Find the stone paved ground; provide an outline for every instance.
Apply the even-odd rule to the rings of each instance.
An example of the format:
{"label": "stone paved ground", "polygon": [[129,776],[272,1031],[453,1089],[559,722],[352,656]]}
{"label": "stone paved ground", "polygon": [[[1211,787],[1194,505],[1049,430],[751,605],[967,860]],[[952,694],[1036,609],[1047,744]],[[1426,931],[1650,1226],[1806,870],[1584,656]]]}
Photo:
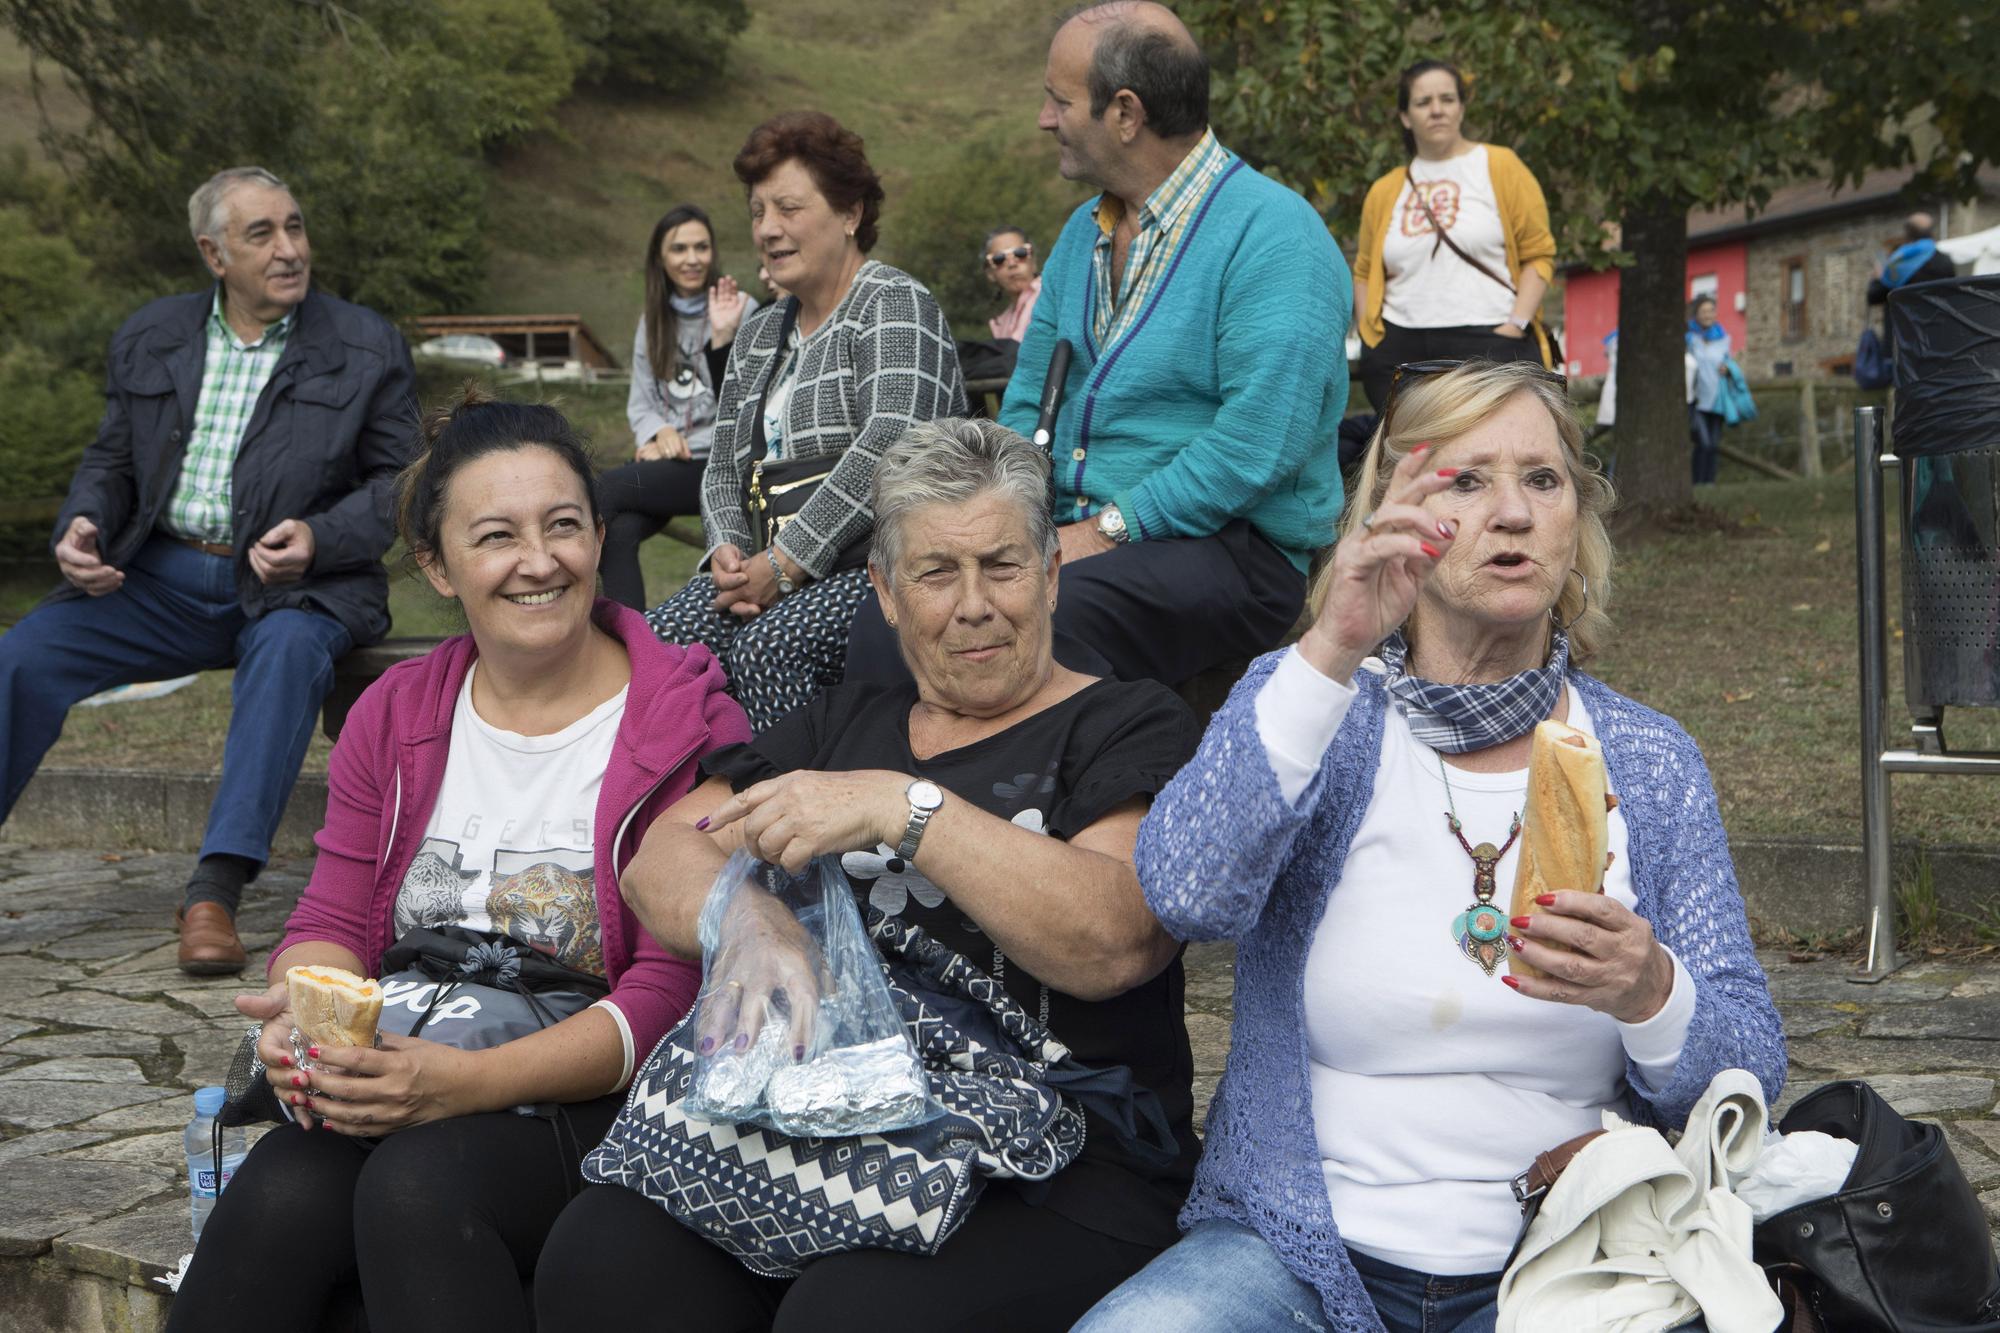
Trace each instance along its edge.
{"label": "stone paved ground", "polygon": [[[0,844],[0,1243],[0,1325],[8,1329],[155,1330],[165,1316],[165,1290],[154,1283],[190,1245],[179,1134],[192,1114],[191,1089],[222,1080],[243,1027],[229,1000],[243,987],[237,979],[195,980],[175,970],[172,917],[192,856],[37,850]],[[2000,1118],[1994,1115],[2000,1068],[2000,961],[1934,960],[1917,963],[1876,988],[1853,985],[1843,959],[1795,964],[1780,953],[1764,956],[1792,1039],[1792,1095],[1835,1077],[1866,1076],[1901,1110],[1945,1122],[1955,1150],[1993,1219],[2000,1222]],[[1188,1019],[1194,1042],[1198,1105],[1204,1107],[1226,1059],[1233,956],[1226,946],[1200,945],[1189,952]],[[296,861],[275,863],[252,892],[242,923],[256,975],[309,868]]]}

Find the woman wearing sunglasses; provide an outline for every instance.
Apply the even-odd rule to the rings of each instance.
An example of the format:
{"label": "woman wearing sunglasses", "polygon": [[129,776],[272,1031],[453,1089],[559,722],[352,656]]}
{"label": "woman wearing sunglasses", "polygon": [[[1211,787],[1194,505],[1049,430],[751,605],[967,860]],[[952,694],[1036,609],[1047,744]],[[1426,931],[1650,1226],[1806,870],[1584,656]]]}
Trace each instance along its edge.
{"label": "woman wearing sunglasses", "polygon": [[[1149,1333],[1158,1328],[1492,1330],[1498,1281],[1521,1222],[1511,1183],[1542,1152],[1600,1124],[1602,1111],[1678,1129],[1716,1072],[1743,1067],[1775,1098],[1787,1067],[1782,1030],[1751,943],[1708,771],[1683,729],[1578,670],[1609,633],[1611,487],[1591,466],[1559,380],[1534,365],[1475,363],[1405,367],[1365,462],[1331,562],[1312,592],[1317,618],[1296,646],[1258,660],[1141,825],[1135,859],[1148,904],[1175,937],[1238,941],[1234,1028],[1180,1242],[1085,1317],[1088,1333]],[[1603,894],[1563,890],[1537,900],[1544,912],[1511,920],[1479,907],[1514,884],[1532,728],[1553,717],[1598,739],[1616,796]],[[1504,965],[1510,950],[1548,975],[1515,978]]]}
{"label": "woman wearing sunglasses", "polygon": [[1017,342],[1025,336],[1041,286],[1034,248],[1020,228],[1000,226],[987,234],[981,263],[987,279],[1010,303],[988,321],[993,339]]}
{"label": "woman wearing sunglasses", "polygon": [[1377,179],[1365,198],[1354,268],[1355,324],[1364,346],[1360,366],[1365,390],[1378,411],[1383,408],[1396,365],[1433,357],[1526,360],[1553,367],[1555,353],[1534,318],[1553,275],[1554,243],[1542,190],[1533,174],[1509,148],[1467,139],[1462,131],[1468,85],[1460,70],[1441,60],[1422,60],[1405,69],[1399,79],[1398,110],[1408,162]]}

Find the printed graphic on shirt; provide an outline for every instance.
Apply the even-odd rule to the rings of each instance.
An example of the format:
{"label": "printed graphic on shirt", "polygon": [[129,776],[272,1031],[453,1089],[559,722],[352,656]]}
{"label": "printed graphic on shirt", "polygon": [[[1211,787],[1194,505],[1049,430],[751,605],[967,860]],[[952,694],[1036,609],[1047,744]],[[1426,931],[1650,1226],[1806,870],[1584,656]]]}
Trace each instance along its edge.
{"label": "printed graphic on shirt", "polygon": [[492,888],[485,907],[495,929],[549,953],[572,968],[598,975],[604,974],[600,931],[595,902],[593,854],[587,849],[551,849],[529,852],[500,851],[495,854]]}
{"label": "printed graphic on shirt", "polygon": [[490,865],[465,869],[463,847],[450,839],[426,838],[402,883],[395,910],[395,927],[398,937],[413,929],[462,924],[469,928],[504,933],[576,969],[601,976],[604,971],[601,934],[596,908],[593,853],[588,847],[493,851]]}
{"label": "printed graphic on shirt", "polygon": [[1446,233],[1453,229],[1459,217],[1460,205],[1460,186],[1455,180],[1420,181],[1412,179],[1401,215],[1401,231],[1404,236],[1412,237],[1432,233],[1431,216],[1426,214],[1424,206],[1426,200],[1439,225]]}

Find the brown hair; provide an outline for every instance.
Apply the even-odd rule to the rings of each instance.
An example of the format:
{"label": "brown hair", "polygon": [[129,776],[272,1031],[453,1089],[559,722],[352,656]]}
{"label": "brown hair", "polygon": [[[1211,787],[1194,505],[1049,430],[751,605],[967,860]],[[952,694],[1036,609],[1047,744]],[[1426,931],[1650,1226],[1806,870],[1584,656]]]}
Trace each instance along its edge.
{"label": "brown hair", "polygon": [[458,470],[486,454],[535,447],[545,448],[562,460],[580,479],[593,525],[599,521],[594,466],[582,436],[561,413],[551,406],[497,400],[475,382],[468,382],[454,399],[433,407],[423,418],[417,454],[397,478],[397,528],[413,560],[422,565],[437,553],[449,484]]}
{"label": "brown hair", "polygon": [[837,212],[860,206],[861,214],[854,240],[863,254],[871,250],[879,236],[877,224],[885,195],[879,177],[866,158],[863,139],[823,112],[794,110],[773,117],[752,130],[731,165],[747,192],[787,161],[796,160],[807,170],[820,192]]}

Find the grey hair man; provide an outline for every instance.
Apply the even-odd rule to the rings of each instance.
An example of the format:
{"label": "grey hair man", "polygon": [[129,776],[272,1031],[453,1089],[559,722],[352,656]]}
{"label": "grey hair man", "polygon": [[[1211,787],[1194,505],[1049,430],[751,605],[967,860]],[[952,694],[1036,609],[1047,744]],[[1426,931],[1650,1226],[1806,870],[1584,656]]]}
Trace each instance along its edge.
{"label": "grey hair man", "polygon": [[[1257,172],[1220,144],[1208,125],[1209,66],[1198,42],[1168,8],[1139,0],[1115,0],[1074,11],[1053,35],[1038,125],[1057,142],[1060,174],[1101,192],[1074,211],[1044,263],[1040,288],[998,420],[1024,436],[1034,431],[1045,398],[1064,403],[1052,434],[1052,501],[1064,571],[1054,630],[1057,661],[1084,674],[1178,683],[1276,647],[1300,612],[1311,552],[1329,544],[1342,499],[1336,439],[1349,385],[1343,349],[1351,295],[1348,272],[1323,221],[1303,198]],[[901,667],[876,607],[864,605],[850,633],[847,679],[893,680]],[[1072,353],[1059,393],[1046,384],[1056,348],[1066,342]]]}
{"label": "grey hair man", "polygon": [[387,580],[381,561],[393,537],[391,490],[416,429],[413,368],[405,341],[381,315],[311,289],[311,248],[302,210],[282,180],[258,166],[219,171],[190,196],[189,230],[213,284],[147,304],[123,325],[109,344],[106,415],[82,459],[56,524],[51,548],[64,582],[0,641],[0,818],[10,812],[77,701],[115,685],[234,666],[233,703],[218,791],[178,921],[181,968],[199,974],[238,972],[246,961],[233,919],[244,888],[265,863],[339,655],[388,631]]}
{"label": "grey hair man", "polygon": [[1889,291],[1908,284],[1946,279],[1956,277],[1956,266],[1948,256],[1937,248],[1935,234],[1937,224],[1935,215],[1926,211],[1916,211],[1904,218],[1900,244],[1891,249],[1885,258],[1877,260],[1873,267],[1873,276],[1866,292],[1866,300],[1869,305],[1885,304]]}

